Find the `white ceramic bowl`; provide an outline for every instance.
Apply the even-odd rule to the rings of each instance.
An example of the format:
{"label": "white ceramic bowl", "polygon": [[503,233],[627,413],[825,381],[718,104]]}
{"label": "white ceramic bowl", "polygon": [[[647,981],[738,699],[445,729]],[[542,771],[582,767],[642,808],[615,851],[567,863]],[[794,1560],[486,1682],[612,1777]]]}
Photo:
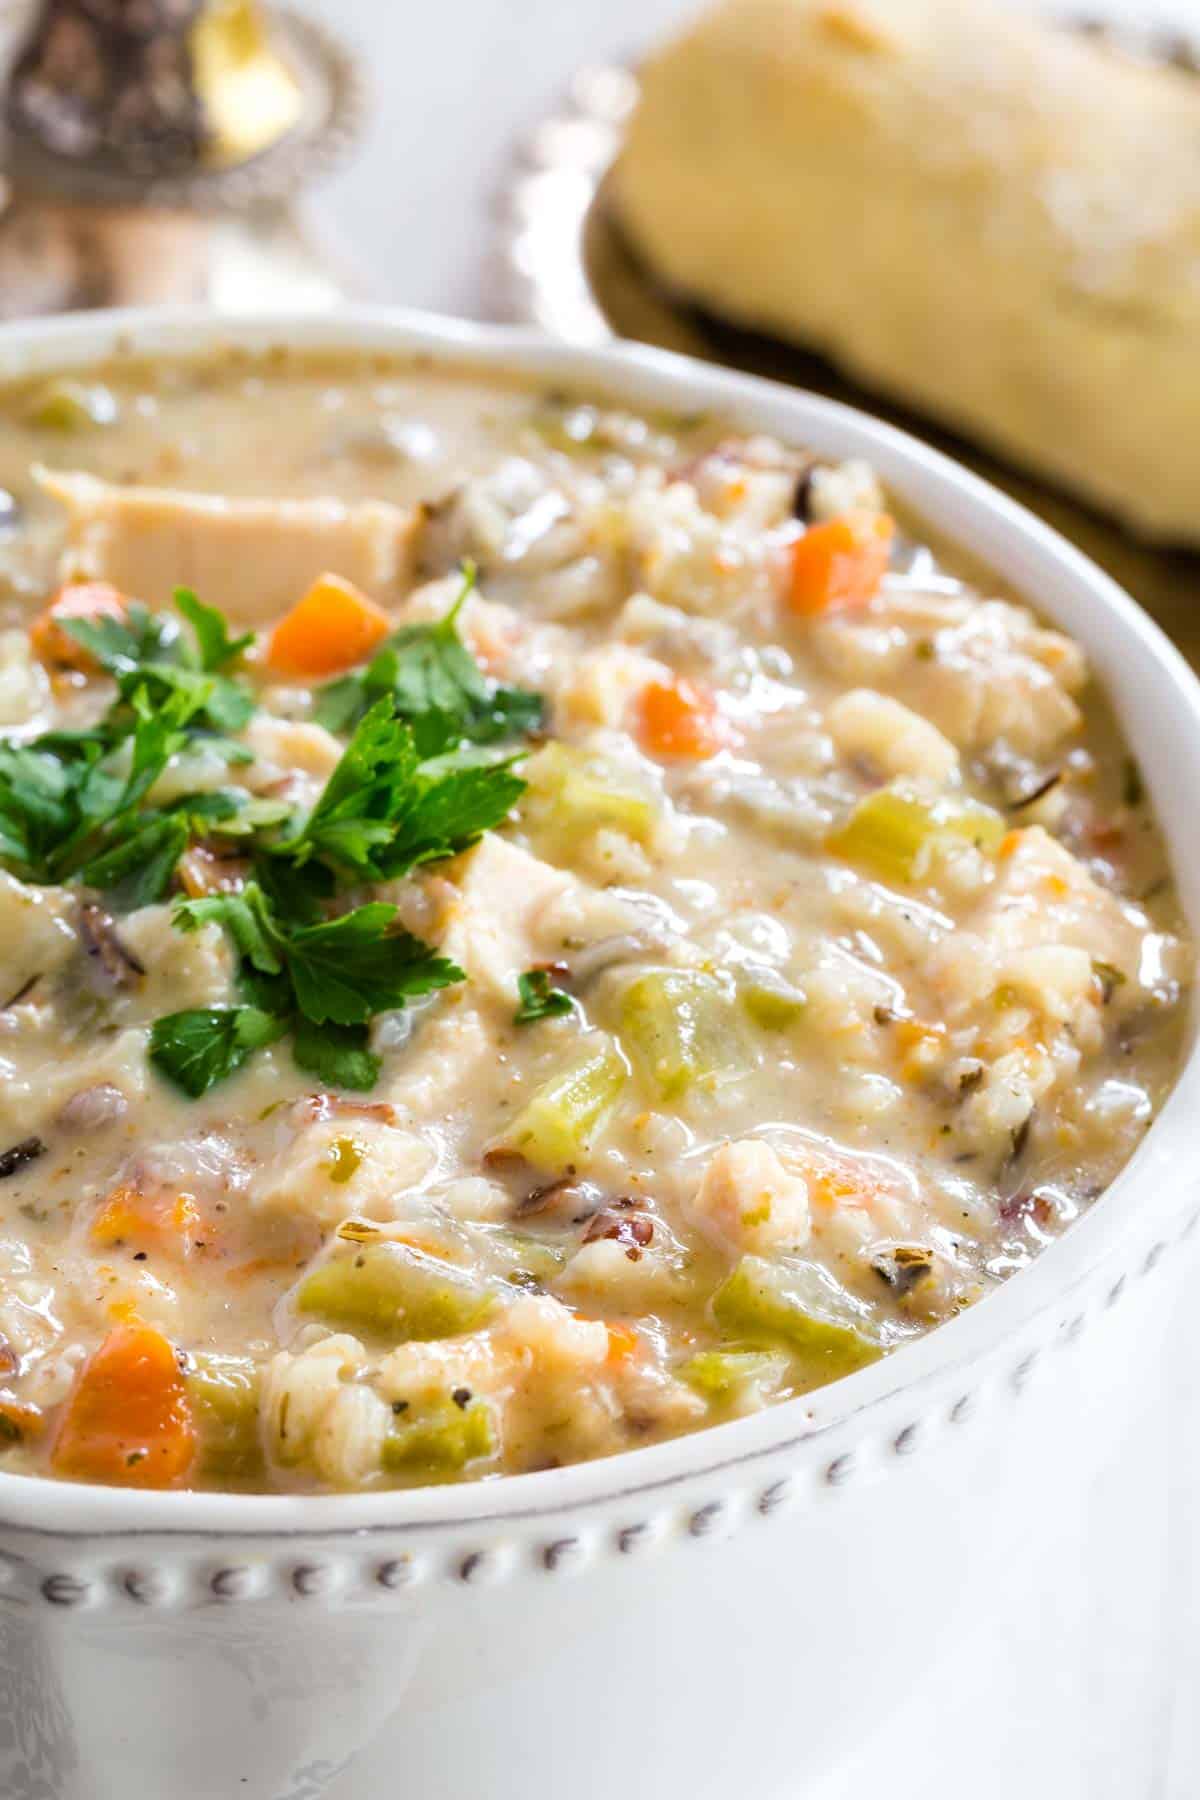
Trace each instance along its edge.
{"label": "white ceramic bowl", "polygon": [[[1108,1679],[1105,1643],[1129,1643],[1145,1572],[1116,1546],[1131,1507],[1151,1505],[1162,1477],[1153,1434],[1165,1332],[1200,1202],[1188,1150],[1200,1065],[1193,1053],[1167,1106],[1126,1171],[1080,1223],[1002,1291],[908,1349],[817,1394],[695,1436],[596,1463],[472,1486],[318,1499],[131,1492],[0,1475],[0,1794],[14,1800],[288,1800],[397,1794],[416,1800],[727,1800],[733,1784],[756,1800],[1010,1794],[1019,1778],[1033,1799],[1149,1795],[1156,1723],[1145,1681]],[[0,379],[133,350],[171,355],[225,344],[414,351],[486,369],[518,368],[554,384],[595,383],[631,405],[712,410],[832,456],[867,456],[891,489],[1083,641],[1115,702],[1171,841],[1184,904],[1200,927],[1200,687],[1175,650],[1112,581],[1024,510],[913,439],[825,400],[641,348],[567,349],[525,334],[370,310],[324,318],[235,321],[188,313],[91,316],[0,330]],[[1086,1785],[1071,1786],[1087,1731],[1101,1750]]]}

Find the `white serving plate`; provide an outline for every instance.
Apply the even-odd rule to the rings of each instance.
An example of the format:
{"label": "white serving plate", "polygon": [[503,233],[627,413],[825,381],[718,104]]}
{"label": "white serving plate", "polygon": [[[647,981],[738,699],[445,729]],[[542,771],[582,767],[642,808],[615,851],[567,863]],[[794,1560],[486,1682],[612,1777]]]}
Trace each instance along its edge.
{"label": "white serving plate", "polygon": [[[1042,1785],[1057,1756],[1065,1767],[1101,1635],[1130,1633],[1147,1585],[1113,1560],[1129,1507],[1150,1534],[1162,1481],[1158,1421],[1168,1315],[1193,1258],[1186,1247],[1200,1210],[1200,1180],[1190,1155],[1200,1064],[1194,1047],[1174,1093],[1131,1163],[1084,1219],[1001,1292],[898,1354],[816,1394],[694,1436],[595,1463],[475,1485],[332,1498],[128,1492],[0,1474],[0,1795],[15,1800],[309,1800],[398,1794],[413,1800],[725,1800],[734,1786],[757,1800],[988,1797],[1006,1755],[1031,1800],[1138,1800],[1151,1793],[1161,1695],[1127,1681],[1111,1707],[1113,1787]],[[1083,643],[1113,699],[1173,848],[1178,883],[1194,930],[1200,929],[1200,684],[1161,634],[1109,579],[1029,513],[920,443],[836,403],[640,347],[567,348],[534,335],[371,308],[326,317],[233,319],[188,312],[95,315],[0,329],[0,379],[131,352],[174,355],[227,345],[412,352],[481,369],[521,369],[554,385],[592,384],[634,406],[713,411],[836,457],[865,456],[907,506],[975,554]],[[999,1695],[1029,1692],[1030,1706],[990,1722]],[[1011,1680],[1016,1656],[1028,1658],[1027,1680]]]}

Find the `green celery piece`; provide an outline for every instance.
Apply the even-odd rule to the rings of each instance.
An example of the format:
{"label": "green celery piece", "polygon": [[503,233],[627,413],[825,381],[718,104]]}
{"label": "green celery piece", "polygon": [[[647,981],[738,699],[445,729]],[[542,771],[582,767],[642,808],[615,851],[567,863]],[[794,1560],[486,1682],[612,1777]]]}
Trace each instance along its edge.
{"label": "green celery piece", "polygon": [[806,995],[775,970],[768,967],[743,970],[738,985],[738,997],[744,1010],[753,1023],[765,1030],[775,1032],[786,1030],[802,1016],[807,1006]]}
{"label": "green celery piece", "polygon": [[971,842],[984,851],[994,852],[1008,829],[1001,814],[982,804],[958,798],[927,800],[890,786],[876,791],[859,801],[845,822],[826,839],[826,848],[834,854],[887,880],[908,884],[923,879],[937,850],[952,842]]}
{"label": "green celery piece", "polygon": [[884,1349],[865,1306],[855,1300],[832,1276],[815,1263],[796,1259],[777,1262],[748,1254],[742,1258],[714,1295],[712,1305],[715,1318],[722,1327],[741,1336],[784,1343],[802,1360],[807,1374],[820,1381],[832,1381],[880,1358]]}
{"label": "green celery piece", "polygon": [[622,1092],[629,1075],[625,1060],[612,1040],[599,1033],[587,1039],[579,1055],[538,1089],[490,1149],[518,1154],[532,1164],[550,1171],[564,1170],[585,1156],[590,1144]]}
{"label": "green celery piece", "polygon": [[351,1255],[340,1255],[325,1261],[303,1279],[296,1294],[298,1311],[316,1315],[335,1326],[400,1342],[451,1337],[471,1331],[484,1322],[496,1305],[496,1293],[457,1267],[397,1241],[362,1245]]}
{"label": "green celery piece", "polygon": [[753,1060],[731,996],[717,977],[695,970],[660,968],[642,973],[623,990],[620,1000],[620,1036],[642,1072],[656,1087],[661,1100],[676,1100],[698,1084],[712,1089],[748,1073]]}
{"label": "green celery piece", "polygon": [[187,1393],[200,1440],[200,1469],[203,1474],[224,1480],[251,1479],[261,1472],[263,1458],[258,1429],[259,1405],[259,1375],[256,1365],[248,1358],[212,1353],[192,1352],[186,1376]]}
{"label": "green celery piece", "polygon": [[727,1399],[743,1387],[758,1381],[777,1383],[786,1374],[788,1363],[786,1354],[759,1348],[730,1346],[697,1353],[676,1371],[685,1382],[704,1397],[716,1401]]}
{"label": "green celery piece", "polygon": [[27,421],[38,428],[67,433],[72,433],[115,423],[119,410],[116,399],[111,390],[102,384],[92,384],[69,378],[54,378],[44,383],[30,398],[26,412]]}
{"label": "green celery piece", "polygon": [[508,1259],[508,1268],[511,1273],[529,1274],[541,1281],[549,1281],[562,1271],[567,1255],[566,1248],[513,1230],[497,1230],[489,1234],[491,1243]]}
{"label": "green celery piece", "polygon": [[531,829],[559,847],[564,855],[596,831],[609,828],[645,845],[652,841],[657,815],[653,798],[631,784],[626,776],[611,771],[602,759],[557,740],[544,746],[526,765],[524,772],[529,791],[520,809]]}
{"label": "green celery piece", "polygon": [[384,1440],[381,1455],[384,1472],[413,1475],[423,1471],[435,1477],[459,1472],[468,1464],[492,1455],[496,1447],[489,1409],[482,1400],[472,1400],[462,1407],[447,1398],[431,1408],[400,1416]]}

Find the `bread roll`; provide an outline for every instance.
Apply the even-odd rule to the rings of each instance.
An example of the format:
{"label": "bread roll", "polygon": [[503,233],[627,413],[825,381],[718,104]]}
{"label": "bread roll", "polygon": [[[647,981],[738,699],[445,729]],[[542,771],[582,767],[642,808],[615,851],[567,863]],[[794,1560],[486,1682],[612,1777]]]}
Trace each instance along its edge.
{"label": "bread roll", "polygon": [[639,252],[672,288],[728,318],[822,351],[864,381],[918,406],[1109,509],[1150,538],[1200,544],[1200,80],[1004,9],[970,0],[728,0],[644,67],[642,97],[612,181],[617,213]]}

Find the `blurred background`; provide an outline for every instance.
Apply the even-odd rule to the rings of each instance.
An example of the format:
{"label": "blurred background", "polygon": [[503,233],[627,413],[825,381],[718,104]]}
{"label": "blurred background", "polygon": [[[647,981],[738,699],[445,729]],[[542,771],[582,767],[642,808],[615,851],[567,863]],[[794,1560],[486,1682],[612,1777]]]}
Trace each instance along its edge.
{"label": "blurred background", "polygon": [[[414,6],[395,0],[309,0],[311,11],[328,21],[366,52],[375,105],[357,158],[331,179],[318,198],[321,217],[360,255],[389,299],[486,318],[501,304],[490,259],[497,203],[502,204],[514,151],[557,106],[580,69],[630,60],[703,9],[695,0],[457,0],[450,6]],[[1194,27],[1200,37],[1200,0],[1067,0],[1053,9],[1057,14],[1104,15],[1143,26]]]}

